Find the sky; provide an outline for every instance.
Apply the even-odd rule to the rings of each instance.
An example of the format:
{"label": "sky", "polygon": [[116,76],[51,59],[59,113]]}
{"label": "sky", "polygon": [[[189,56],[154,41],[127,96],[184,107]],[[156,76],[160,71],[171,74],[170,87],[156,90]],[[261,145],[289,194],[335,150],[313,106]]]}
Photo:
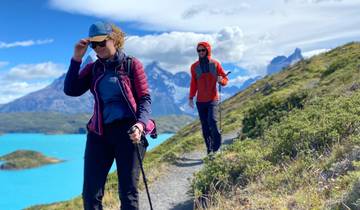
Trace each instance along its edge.
{"label": "sky", "polygon": [[274,56],[291,54],[295,48],[300,48],[306,57],[323,52],[352,41],[360,41],[360,0],[354,0],[202,0],[141,0],[110,0],[104,1],[96,0],[2,0],[0,10],[0,87],[0,104],[4,104],[31,92],[41,89],[66,72],[73,53],[74,46],[77,41],[88,36],[88,27],[96,21],[102,20],[114,23],[127,34],[124,52],[138,58],[145,64],[156,61],[164,68],[174,73],[181,71],[189,72],[189,66],[197,59],[196,44],[200,41],[209,41],[213,48],[213,57],[220,61],[226,69],[235,72],[230,84],[239,84],[249,78],[265,74],[267,65]]}

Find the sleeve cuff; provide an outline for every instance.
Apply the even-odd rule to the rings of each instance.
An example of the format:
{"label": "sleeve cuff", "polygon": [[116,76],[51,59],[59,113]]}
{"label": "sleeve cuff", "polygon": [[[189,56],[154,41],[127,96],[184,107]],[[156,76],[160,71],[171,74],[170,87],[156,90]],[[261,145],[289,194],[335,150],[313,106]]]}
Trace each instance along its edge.
{"label": "sleeve cuff", "polygon": [[80,60],[80,62],[75,60],[74,58],[71,58],[71,63],[72,65],[76,65],[80,66],[82,62]]}
{"label": "sleeve cuff", "polygon": [[143,128],[143,132],[144,131],[146,127],[145,123],[141,121],[137,121],[136,124],[141,124]]}

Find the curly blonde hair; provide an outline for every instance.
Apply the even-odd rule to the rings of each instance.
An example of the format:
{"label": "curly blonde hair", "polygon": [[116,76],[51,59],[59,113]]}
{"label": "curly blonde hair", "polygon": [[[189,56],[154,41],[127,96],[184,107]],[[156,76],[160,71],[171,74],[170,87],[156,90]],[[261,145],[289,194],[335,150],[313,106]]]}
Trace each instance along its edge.
{"label": "curly blonde hair", "polygon": [[118,49],[122,49],[124,46],[125,38],[125,34],[120,28],[113,24],[112,25],[112,31],[110,35],[109,34],[109,38],[113,40],[114,42],[115,48]]}

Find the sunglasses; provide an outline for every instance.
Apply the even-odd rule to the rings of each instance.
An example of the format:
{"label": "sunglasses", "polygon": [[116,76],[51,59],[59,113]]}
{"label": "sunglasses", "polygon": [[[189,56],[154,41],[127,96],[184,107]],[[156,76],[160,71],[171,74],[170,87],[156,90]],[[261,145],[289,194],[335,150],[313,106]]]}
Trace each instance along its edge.
{"label": "sunglasses", "polygon": [[106,42],[107,40],[106,39],[100,42],[90,42],[90,46],[93,50],[94,49],[98,46],[101,47],[105,47],[106,46]]}
{"label": "sunglasses", "polygon": [[198,49],[197,51],[198,53],[202,52],[206,52],[206,49]]}

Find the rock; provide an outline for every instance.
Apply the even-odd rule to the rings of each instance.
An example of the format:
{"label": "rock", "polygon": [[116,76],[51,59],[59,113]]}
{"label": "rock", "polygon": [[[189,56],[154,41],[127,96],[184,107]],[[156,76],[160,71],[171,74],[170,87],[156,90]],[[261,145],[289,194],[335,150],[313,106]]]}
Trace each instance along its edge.
{"label": "rock", "polygon": [[355,170],[355,168],[352,162],[355,161],[359,161],[360,159],[360,147],[355,147],[343,160],[332,164],[331,168],[328,170],[322,171],[320,175],[322,179],[327,180],[330,178],[335,178],[342,175],[346,174],[349,171]]}
{"label": "rock", "polygon": [[359,89],[360,89],[360,83],[356,83],[352,84],[352,86],[348,89],[351,91],[355,91]]}

